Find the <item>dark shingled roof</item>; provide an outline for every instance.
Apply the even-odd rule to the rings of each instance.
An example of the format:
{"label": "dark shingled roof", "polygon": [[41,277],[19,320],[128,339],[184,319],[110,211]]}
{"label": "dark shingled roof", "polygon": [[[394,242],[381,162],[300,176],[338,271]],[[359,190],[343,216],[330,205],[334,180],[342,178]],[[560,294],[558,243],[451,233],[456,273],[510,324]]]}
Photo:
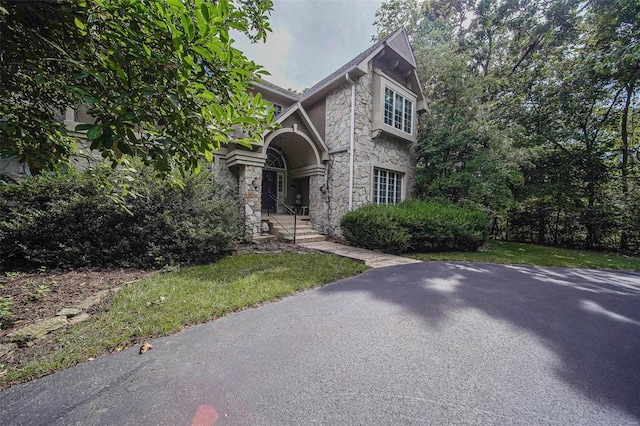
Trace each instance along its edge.
{"label": "dark shingled roof", "polygon": [[300,99],[301,95],[299,93],[286,89],[283,88],[272,83],[267,81],[268,80],[261,79],[258,83],[273,90],[277,92],[279,92],[289,97],[291,97],[296,99]]}
{"label": "dark shingled roof", "polygon": [[357,65],[365,59],[388,40],[390,38],[396,34],[401,28],[391,33],[383,39],[377,42],[345,64],[334,72],[310,88],[307,89],[301,94],[288,90],[262,79],[259,83],[278,92],[280,92],[287,96],[292,97],[298,100],[303,100],[311,96],[316,93],[327,84],[346,73],[350,69]]}

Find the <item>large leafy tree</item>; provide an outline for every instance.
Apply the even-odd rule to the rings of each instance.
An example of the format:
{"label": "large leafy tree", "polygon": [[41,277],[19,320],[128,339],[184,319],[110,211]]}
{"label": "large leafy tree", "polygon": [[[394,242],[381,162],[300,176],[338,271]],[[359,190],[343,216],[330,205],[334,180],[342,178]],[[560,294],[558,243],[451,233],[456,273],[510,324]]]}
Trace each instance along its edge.
{"label": "large leafy tree", "polygon": [[34,168],[53,169],[68,162],[75,149],[75,139],[64,126],[61,115],[66,109],[85,105],[94,122],[77,127],[76,131],[85,132],[91,148],[117,164],[123,156],[137,156],[163,174],[175,171],[197,171],[202,158],[211,160],[215,150],[233,137],[234,141],[248,144],[259,139],[263,131],[271,125],[272,113],[261,98],[248,92],[249,85],[263,71],[233,46],[229,30],[239,30],[255,41],[264,40],[269,29],[267,18],[272,6],[271,0],[244,1],[222,0],[213,1],[201,0],[34,0],[30,1],[4,0],[0,3],[0,157],[14,157]]}
{"label": "large leafy tree", "polygon": [[543,243],[611,247],[640,251],[640,229],[637,225],[637,207],[640,203],[637,125],[637,99],[640,61],[640,2],[636,0],[608,0],[585,2],[561,0],[388,0],[377,14],[378,35],[382,36],[401,23],[409,30],[430,111],[422,117],[418,149],[422,167],[418,171],[418,193],[425,196],[444,196],[455,201],[470,200],[478,202],[500,215],[508,236]]}

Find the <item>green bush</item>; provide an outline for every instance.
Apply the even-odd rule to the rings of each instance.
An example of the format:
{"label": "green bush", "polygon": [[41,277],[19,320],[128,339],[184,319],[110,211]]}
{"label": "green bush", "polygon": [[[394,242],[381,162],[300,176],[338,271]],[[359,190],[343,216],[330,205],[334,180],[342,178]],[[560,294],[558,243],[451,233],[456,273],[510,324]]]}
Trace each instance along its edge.
{"label": "green bush", "polygon": [[404,252],[409,248],[410,236],[406,228],[403,228],[396,220],[393,214],[393,207],[373,205],[366,205],[344,215],[341,221],[342,234],[347,241],[354,246],[391,253],[400,253]]}
{"label": "green bush", "polygon": [[50,268],[71,268],[85,266],[154,267],[178,263],[187,264],[205,262],[231,250],[241,232],[241,219],[238,198],[228,191],[229,184],[218,179],[213,183],[208,172],[185,178],[183,189],[160,180],[144,168],[130,184],[129,193],[138,194],[125,197],[125,208],[108,197],[105,188],[122,181],[122,175],[101,170],[53,176],[43,175],[27,179],[14,185],[0,187],[0,270],[28,269],[43,266]]}
{"label": "green bush", "polygon": [[367,205],[346,214],[341,221],[342,234],[348,242],[355,246],[383,251],[388,253],[450,251],[475,251],[483,244],[487,236],[488,220],[487,216],[475,206],[429,201],[410,200],[393,206]]}

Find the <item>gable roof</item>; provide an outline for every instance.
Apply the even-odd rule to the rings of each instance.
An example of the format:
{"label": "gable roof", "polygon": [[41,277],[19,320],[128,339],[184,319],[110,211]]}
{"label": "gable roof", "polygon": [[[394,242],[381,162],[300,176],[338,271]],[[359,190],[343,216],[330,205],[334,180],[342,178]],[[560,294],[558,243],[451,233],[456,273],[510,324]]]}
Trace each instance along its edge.
{"label": "gable roof", "polygon": [[415,59],[404,27],[400,27],[358,55],[328,76],[301,94],[300,101],[307,105],[311,104],[317,100],[324,94],[342,84],[346,81],[345,75],[348,73],[350,78],[357,78],[367,73],[367,63],[386,48],[393,50],[408,63],[412,66],[415,79],[418,86],[417,91],[419,101],[424,99],[420,82],[415,69],[416,65]]}
{"label": "gable roof", "polygon": [[288,98],[292,100],[296,100],[300,99],[300,94],[291,90],[285,89],[270,82],[264,79],[260,79],[260,81],[252,83],[254,87],[262,89],[267,89],[267,90]]}
{"label": "gable roof", "polygon": [[367,73],[366,64],[383,50],[387,47],[391,49],[409,63],[413,68],[413,72],[418,86],[417,91],[419,99],[423,99],[422,89],[421,84],[416,72],[416,63],[405,28],[401,27],[377,42],[332,73],[305,91],[301,94],[280,87],[263,79],[259,82],[254,84],[255,87],[263,88],[289,98],[289,99],[301,102],[308,106],[317,100],[325,93],[331,90],[346,81],[345,74],[349,73],[350,78],[357,78]]}
{"label": "gable roof", "polygon": [[302,99],[306,99],[309,98],[331,82],[338,78],[342,78],[348,71],[356,67],[368,57],[382,46],[389,37],[389,36],[384,39],[379,41],[361,53],[338,69],[331,74],[303,92]]}

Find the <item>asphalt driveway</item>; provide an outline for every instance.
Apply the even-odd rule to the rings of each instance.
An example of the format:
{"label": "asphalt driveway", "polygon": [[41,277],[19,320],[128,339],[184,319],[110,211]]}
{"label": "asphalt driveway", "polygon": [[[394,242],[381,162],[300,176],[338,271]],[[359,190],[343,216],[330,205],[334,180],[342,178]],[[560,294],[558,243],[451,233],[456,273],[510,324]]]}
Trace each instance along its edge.
{"label": "asphalt driveway", "polygon": [[407,265],[371,270],[365,274],[255,309],[247,310],[152,342],[156,348],[141,356],[136,348],[88,362],[68,370],[0,392],[0,423],[4,425],[88,425],[163,424],[168,425],[215,424],[503,424],[602,425],[640,423],[640,274],[581,270],[437,262]]}

